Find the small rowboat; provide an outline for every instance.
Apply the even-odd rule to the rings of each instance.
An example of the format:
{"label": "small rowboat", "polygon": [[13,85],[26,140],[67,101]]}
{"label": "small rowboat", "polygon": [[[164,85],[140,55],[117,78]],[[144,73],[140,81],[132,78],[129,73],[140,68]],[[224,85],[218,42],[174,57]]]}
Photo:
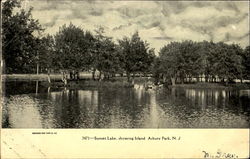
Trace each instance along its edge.
{"label": "small rowboat", "polygon": [[153,89],[154,86],[151,84],[150,84],[146,86],[146,89]]}

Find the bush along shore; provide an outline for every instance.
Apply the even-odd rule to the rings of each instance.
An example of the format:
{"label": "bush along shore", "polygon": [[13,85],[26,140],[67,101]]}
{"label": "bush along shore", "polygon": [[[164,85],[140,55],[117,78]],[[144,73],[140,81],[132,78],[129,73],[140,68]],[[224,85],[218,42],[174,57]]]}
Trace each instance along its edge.
{"label": "bush along shore", "polygon": [[[61,74],[51,74],[51,79],[48,83],[48,79],[46,74],[38,74],[40,75],[32,74],[13,74],[11,75],[5,75],[3,76],[3,80],[7,82],[12,81],[40,81],[40,84],[45,87],[58,88],[60,88],[65,87],[74,89],[95,88],[118,88],[116,87],[130,88],[134,86],[134,82],[137,83],[144,83],[148,81],[148,77],[137,77],[133,78],[133,82],[128,82],[127,81],[126,77],[114,77],[108,80],[100,80],[102,81],[92,79],[91,75],[86,75],[84,76],[82,75],[79,80],[69,80],[68,78],[67,83],[63,82]],[[171,83],[167,83],[163,85],[166,87],[169,88],[180,88],[201,89],[250,89],[250,83],[231,83],[227,84],[222,82],[221,83],[217,82],[218,83],[204,82],[196,82],[192,83],[183,83],[185,84],[176,83],[175,85],[171,85]],[[155,81],[155,78],[150,78],[151,82]]]}
{"label": "bush along shore", "polygon": [[133,84],[126,81],[107,81],[89,80],[81,80],[77,81],[68,81],[67,85],[62,82],[58,81],[50,83],[43,81],[40,84],[43,86],[49,87],[56,88],[66,87],[72,89],[77,89],[94,88],[115,88],[119,87],[124,88],[130,88],[134,86]]}
{"label": "bush along shore", "polygon": [[[124,79],[123,78],[119,78],[111,81],[103,81],[93,80],[87,79],[89,80],[70,81],[65,85],[62,81],[58,81],[50,83],[43,81],[40,84],[45,87],[58,88],[64,88],[64,87],[72,89],[77,89],[96,88],[133,88],[134,86],[133,82],[128,82]],[[241,90],[250,89],[250,84],[248,83],[239,83],[227,84],[227,85],[223,83],[203,83],[199,82],[201,83],[178,84],[174,85],[163,85],[167,88],[181,88],[200,89],[236,89]],[[146,82],[145,78],[139,79],[140,78],[133,80],[137,83],[139,80],[141,84]],[[155,85],[153,86],[157,86],[159,85]]]}
{"label": "bush along shore", "polygon": [[203,82],[205,83],[199,82],[201,83],[196,83],[182,84],[170,85],[167,87],[174,88],[182,88],[199,89],[250,89],[250,83],[233,83],[229,84],[221,83],[207,83]]}

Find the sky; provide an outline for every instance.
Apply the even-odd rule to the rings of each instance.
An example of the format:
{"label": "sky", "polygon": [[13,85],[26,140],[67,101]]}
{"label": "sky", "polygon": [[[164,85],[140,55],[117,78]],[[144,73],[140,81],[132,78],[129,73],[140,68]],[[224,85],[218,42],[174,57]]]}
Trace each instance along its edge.
{"label": "sky", "polygon": [[87,0],[83,1],[77,0],[66,1],[52,0],[26,0],[22,3],[22,7],[26,9],[33,6],[33,11],[32,12],[33,18],[38,19],[45,30],[44,34],[54,34],[59,31],[59,27],[65,24],[67,25],[71,22],[75,25],[80,27],[85,30],[94,31],[98,26],[103,26],[105,30],[105,34],[114,38],[114,40],[120,39],[124,36],[130,36],[136,31],[138,31],[141,38],[149,42],[151,47],[155,48],[156,53],[165,45],[166,45],[172,41],[181,41],[185,40],[202,41],[204,40],[217,42],[222,41],[228,43],[233,43],[240,44],[243,48],[249,45],[249,1],[243,1],[238,2],[234,1],[204,1],[200,2],[196,1],[115,1],[99,1]]}

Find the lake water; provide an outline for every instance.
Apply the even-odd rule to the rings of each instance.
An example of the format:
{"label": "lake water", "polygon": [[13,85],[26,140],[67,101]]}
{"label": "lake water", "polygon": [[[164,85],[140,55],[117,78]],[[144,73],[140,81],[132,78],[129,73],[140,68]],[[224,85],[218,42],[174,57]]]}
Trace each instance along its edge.
{"label": "lake water", "polygon": [[4,128],[249,128],[250,102],[250,90],[235,91],[231,91],[219,89],[192,89],[174,88],[170,89],[162,88],[158,88],[146,90],[141,83],[136,83],[134,88],[113,88],[97,89],[71,90],[62,88],[57,90],[53,90],[49,88],[41,87],[37,82],[8,82],[6,84],[3,108],[3,114],[2,123]]}

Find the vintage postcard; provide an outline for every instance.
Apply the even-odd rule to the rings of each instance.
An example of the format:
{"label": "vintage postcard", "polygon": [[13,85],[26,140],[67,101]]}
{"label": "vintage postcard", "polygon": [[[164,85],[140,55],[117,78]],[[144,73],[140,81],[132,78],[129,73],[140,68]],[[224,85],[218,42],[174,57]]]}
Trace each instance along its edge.
{"label": "vintage postcard", "polygon": [[250,57],[249,34],[249,1],[184,1],[80,0],[1,0],[1,49],[1,92],[1,158],[5,159],[76,158],[215,158],[249,158],[250,98]]}

